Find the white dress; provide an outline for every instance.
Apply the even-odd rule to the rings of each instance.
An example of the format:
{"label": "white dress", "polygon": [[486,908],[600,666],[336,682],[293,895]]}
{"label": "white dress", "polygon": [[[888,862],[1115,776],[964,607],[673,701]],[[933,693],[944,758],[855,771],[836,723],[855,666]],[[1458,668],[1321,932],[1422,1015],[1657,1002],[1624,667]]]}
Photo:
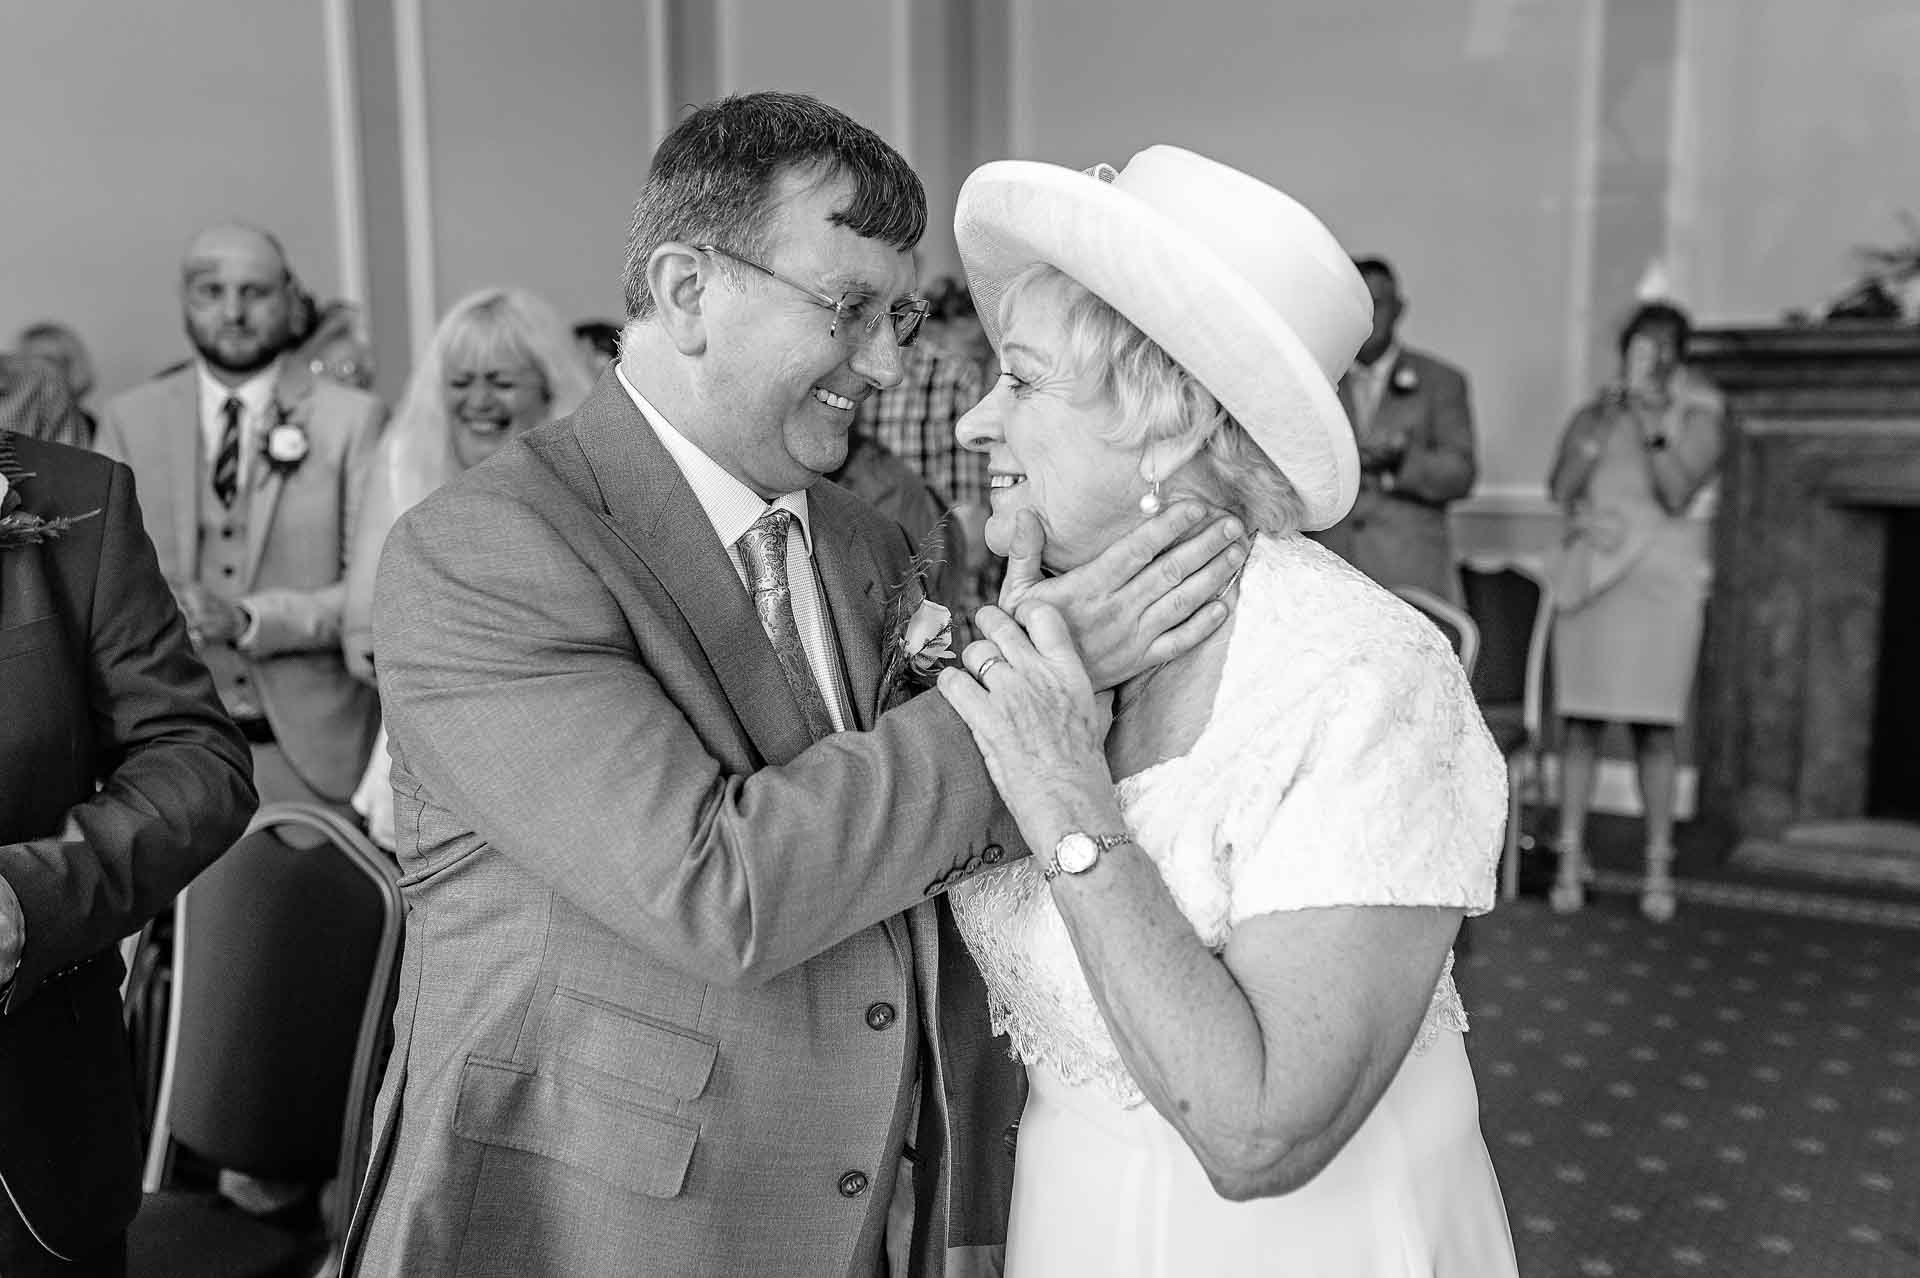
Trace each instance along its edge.
{"label": "white dress", "polygon": [[[1116,788],[1128,826],[1204,943],[1218,951],[1238,922],[1263,913],[1339,905],[1449,905],[1480,914],[1490,908],[1505,805],[1505,770],[1449,646],[1429,622],[1317,544],[1300,537],[1258,538],[1246,570],[1211,720],[1189,752],[1125,779]],[[956,917],[988,984],[994,1021],[1029,1070],[1030,1095],[1019,1130],[1007,1262],[1009,1278],[1289,1275],[1498,1277],[1517,1273],[1505,1209],[1479,1126],[1477,1094],[1462,1042],[1466,1019],[1447,962],[1413,1051],[1353,1140],[1312,1183],[1286,1196],[1236,1204],[1219,1197],[1181,1136],[1149,1105],[1120,1058],[1035,860],[1026,858],[958,885],[951,894]]]}

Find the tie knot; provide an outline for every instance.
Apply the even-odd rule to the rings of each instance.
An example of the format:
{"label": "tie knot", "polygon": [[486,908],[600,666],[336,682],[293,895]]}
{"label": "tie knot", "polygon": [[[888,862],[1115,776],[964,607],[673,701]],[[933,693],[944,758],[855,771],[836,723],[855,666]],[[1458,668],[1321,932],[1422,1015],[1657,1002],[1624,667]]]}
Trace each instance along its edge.
{"label": "tie knot", "polygon": [[787,535],[795,516],[784,508],[771,508],[762,514],[741,537],[750,588],[756,593],[770,589],[785,589],[787,585],[786,562]]}
{"label": "tie knot", "polygon": [[244,408],[243,402],[236,396],[228,396],[223,405],[223,413],[230,419],[236,419],[240,417]]}

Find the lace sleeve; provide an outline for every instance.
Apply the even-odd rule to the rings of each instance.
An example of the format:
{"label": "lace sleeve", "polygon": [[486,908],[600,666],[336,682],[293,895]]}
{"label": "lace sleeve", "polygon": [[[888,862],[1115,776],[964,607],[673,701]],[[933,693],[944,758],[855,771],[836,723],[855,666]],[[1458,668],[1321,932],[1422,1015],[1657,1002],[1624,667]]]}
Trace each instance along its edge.
{"label": "lace sleeve", "polygon": [[1457,663],[1438,635],[1418,616],[1373,629],[1317,683],[1310,695],[1267,714],[1255,714],[1236,761],[1245,778],[1221,822],[1219,852],[1231,894],[1232,924],[1265,912],[1337,905],[1447,905],[1482,914],[1492,908],[1500,835],[1506,812],[1506,772]]}

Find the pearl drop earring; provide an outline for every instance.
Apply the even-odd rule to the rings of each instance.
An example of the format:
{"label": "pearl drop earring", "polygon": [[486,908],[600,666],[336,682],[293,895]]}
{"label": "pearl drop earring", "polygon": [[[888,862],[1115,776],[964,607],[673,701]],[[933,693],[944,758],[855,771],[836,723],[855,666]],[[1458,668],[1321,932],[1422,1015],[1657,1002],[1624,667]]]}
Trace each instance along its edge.
{"label": "pearl drop earring", "polygon": [[1156,516],[1163,508],[1163,503],[1160,492],[1161,484],[1159,478],[1150,479],[1150,490],[1139,499],[1139,508],[1142,514],[1148,517]]}

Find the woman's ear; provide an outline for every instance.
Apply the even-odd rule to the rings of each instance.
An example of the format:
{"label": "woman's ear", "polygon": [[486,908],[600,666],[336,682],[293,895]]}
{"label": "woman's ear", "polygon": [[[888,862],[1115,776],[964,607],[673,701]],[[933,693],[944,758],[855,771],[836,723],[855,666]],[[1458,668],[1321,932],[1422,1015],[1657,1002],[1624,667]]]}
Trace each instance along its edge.
{"label": "woman's ear", "polygon": [[1144,447],[1140,464],[1140,474],[1143,481],[1150,484],[1157,480],[1164,483],[1189,462],[1198,453],[1204,442],[1203,438],[1189,432],[1185,432],[1173,439],[1153,441]]}
{"label": "woman's ear", "polygon": [[690,245],[670,241],[657,247],[647,261],[647,281],[661,325],[679,354],[692,356],[702,353],[707,343],[705,306],[708,286],[713,281],[711,260]]}

